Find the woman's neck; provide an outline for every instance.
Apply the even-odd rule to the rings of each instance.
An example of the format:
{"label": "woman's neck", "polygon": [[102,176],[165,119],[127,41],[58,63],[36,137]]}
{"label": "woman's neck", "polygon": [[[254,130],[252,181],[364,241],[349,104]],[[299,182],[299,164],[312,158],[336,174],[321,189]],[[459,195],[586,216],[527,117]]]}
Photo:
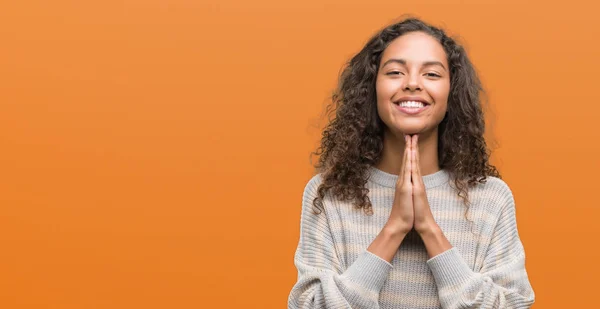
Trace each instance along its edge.
{"label": "woman's neck", "polygon": [[[400,132],[400,136],[396,136],[388,130],[384,130],[382,157],[375,167],[387,173],[398,175],[401,170],[405,145],[404,135]],[[432,174],[440,170],[438,158],[438,134],[437,129],[432,132],[419,134],[418,141],[418,148],[421,176]]]}

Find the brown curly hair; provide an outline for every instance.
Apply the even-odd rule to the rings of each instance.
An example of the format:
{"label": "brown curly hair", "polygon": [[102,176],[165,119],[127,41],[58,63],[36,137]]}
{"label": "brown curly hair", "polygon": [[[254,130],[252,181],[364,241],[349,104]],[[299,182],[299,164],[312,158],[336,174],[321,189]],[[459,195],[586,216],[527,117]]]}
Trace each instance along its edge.
{"label": "brown curly hair", "polygon": [[369,190],[365,187],[369,174],[369,167],[378,163],[382,154],[384,124],[377,113],[376,90],[376,78],[382,54],[391,41],[406,33],[418,31],[428,34],[437,40],[445,50],[450,70],[450,89],[447,112],[438,127],[438,156],[440,167],[448,171],[453,181],[458,195],[462,198],[465,205],[469,207],[468,188],[486,182],[486,176],[501,177],[497,169],[487,161],[491,152],[484,139],[485,124],[484,113],[481,105],[487,101],[479,78],[463,47],[442,30],[414,17],[406,17],[401,21],[387,26],[371,37],[363,48],[348,61],[341,72],[338,84],[325,111],[329,122],[323,130],[320,146],[309,155],[319,155],[319,160],[315,167],[317,172],[322,173],[322,182],[318,189],[318,195],[313,201],[313,211],[317,214],[324,210],[323,200],[328,189],[338,199],[345,201],[354,201],[355,208],[362,208],[368,214],[372,214],[372,206],[368,194]]}

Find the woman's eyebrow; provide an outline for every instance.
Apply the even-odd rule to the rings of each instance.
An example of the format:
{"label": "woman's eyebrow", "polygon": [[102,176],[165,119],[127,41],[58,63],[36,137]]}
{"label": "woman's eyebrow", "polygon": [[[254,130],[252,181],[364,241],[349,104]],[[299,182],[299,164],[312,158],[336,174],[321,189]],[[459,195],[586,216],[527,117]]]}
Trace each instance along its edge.
{"label": "woman's eyebrow", "polygon": [[[387,64],[392,63],[398,63],[404,65],[406,65],[406,60],[402,59],[395,58],[391,58],[384,62],[384,63],[382,66],[382,68],[386,66]],[[447,71],[447,70],[443,64],[439,61],[427,61],[423,63],[423,66],[427,66],[438,65],[442,67],[443,69]]]}

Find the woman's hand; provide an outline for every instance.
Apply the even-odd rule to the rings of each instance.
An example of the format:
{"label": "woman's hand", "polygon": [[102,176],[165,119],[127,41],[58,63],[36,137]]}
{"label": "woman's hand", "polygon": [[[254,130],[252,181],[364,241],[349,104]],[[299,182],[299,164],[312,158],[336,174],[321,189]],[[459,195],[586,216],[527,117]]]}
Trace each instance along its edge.
{"label": "woman's hand", "polygon": [[435,221],[429,205],[419,167],[418,135],[411,137],[407,135],[405,139],[405,147],[402,167],[396,185],[394,199],[391,212],[387,222],[382,230],[373,241],[367,250],[391,263],[402,241],[413,227],[423,240],[429,256],[432,257],[452,247]]}
{"label": "woman's hand", "polygon": [[413,200],[413,186],[411,182],[411,172],[413,159],[411,161],[411,138],[409,135],[405,135],[405,147],[402,166],[400,174],[396,183],[394,199],[390,216],[384,228],[389,230],[393,233],[406,234],[413,228],[414,221]]}
{"label": "woman's hand", "polygon": [[418,136],[416,133],[411,139],[410,145],[411,151],[411,164],[412,168],[411,170],[413,207],[414,211],[414,223],[413,225],[417,233],[421,235],[439,227],[435,221],[427,199],[425,188],[420,170],[418,144]]}

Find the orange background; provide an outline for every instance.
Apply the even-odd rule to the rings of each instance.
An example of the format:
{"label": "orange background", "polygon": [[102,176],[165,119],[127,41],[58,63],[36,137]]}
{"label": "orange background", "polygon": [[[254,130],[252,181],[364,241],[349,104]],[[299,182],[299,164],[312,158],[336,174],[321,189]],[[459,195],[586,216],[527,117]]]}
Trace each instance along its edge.
{"label": "orange background", "polygon": [[575,308],[596,304],[600,256],[597,242],[599,156],[600,70],[600,23],[591,1],[568,1],[568,5],[551,1],[368,1],[291,2],[273,1],[203,1],[175,0],[113,1],[4,1],[0,6],[0,308],[283,308],[297,275],[292,259],[298,240],[302,191],[312,172],[307,158],[319,141],[318,119],[344,62],[361,48],[373,33],[401,14],[412,13],[461,36],[489,94],[494,113],[489,118],[499,145],[492,159],[513,191],[517,203],[519,231],[526,250],[528,272],[537,297],[536,308]]}

